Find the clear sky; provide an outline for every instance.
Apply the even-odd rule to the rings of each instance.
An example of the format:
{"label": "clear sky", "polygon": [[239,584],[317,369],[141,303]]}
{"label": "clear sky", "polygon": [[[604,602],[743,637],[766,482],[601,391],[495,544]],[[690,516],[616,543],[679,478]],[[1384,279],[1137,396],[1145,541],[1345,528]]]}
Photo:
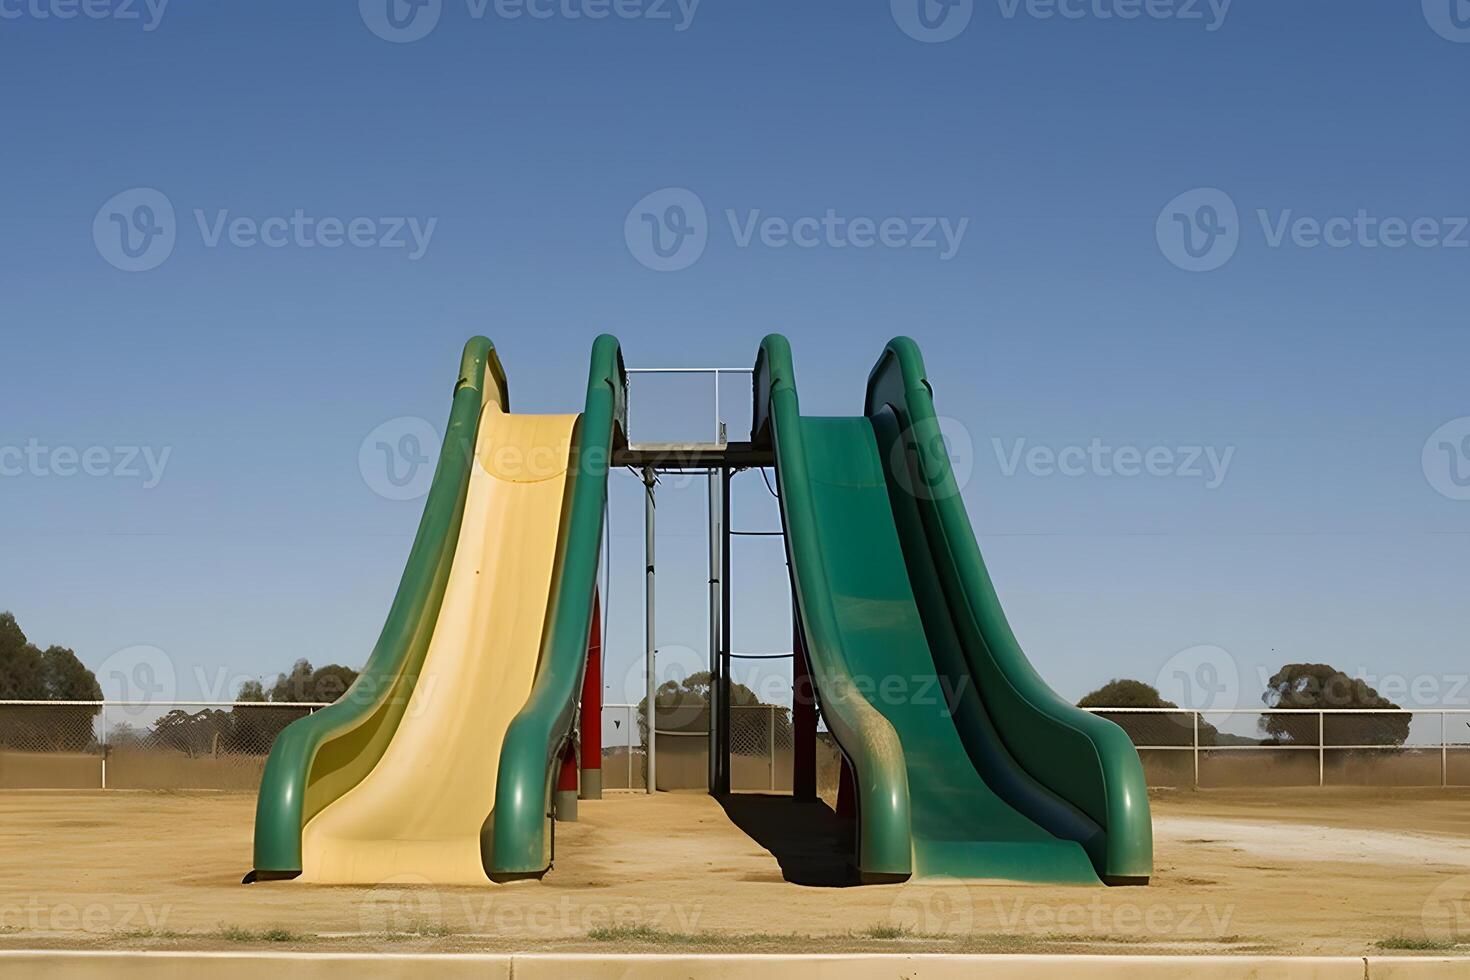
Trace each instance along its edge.
{"label": "clear sky", "polygon": [[[381,422],[408,417],[442,428],[463,340],[484,332],[500,347],[518,410],[577,411],[594,334],[617,333],[630,364],[749,366],[765,332],[789,335],[808,413],[857,413],[867,371],[891,335],[916,337],[953,436],[969,511],[1014,628],[1042,675],[1072,699],[1114,676],[1211,682],[1215,706],[1258,703],[1262,678],[1286,661],[1317,661],[1421,686],[1400,703],[1469,703],[1470,327],[1467,323],[1470,12],[1464,3],[1221,2],[845,0],[482,0],[88,4],[96,19],[54,0],[0,0],[0,333],[0,599],[37,643],[71,645],[92,668],[137,662],[139,645],[164,651],[179,697],[229,696],[242,677],[272,676],[297,658],[360,665],[377,638],[423,503],[392,498],[363,443]],[[701,663],[705,644],[703,485],[665,488],[660,516],[660,642],[671,665]],[[609,702],[635,694],[642,645],[640,492],[624,474],[613,486]],[[737,544],[736,648],[754,653],[790,649],[780,545],[756,539]],[[707,394],[692,383],[648,383],[635,394],[635,439],[675,438],[708,418]],[[757,475],[737,479],[739,525],[774,528],[775,512]],[[724,391],[732,436],[749,421],[744,380]]]}

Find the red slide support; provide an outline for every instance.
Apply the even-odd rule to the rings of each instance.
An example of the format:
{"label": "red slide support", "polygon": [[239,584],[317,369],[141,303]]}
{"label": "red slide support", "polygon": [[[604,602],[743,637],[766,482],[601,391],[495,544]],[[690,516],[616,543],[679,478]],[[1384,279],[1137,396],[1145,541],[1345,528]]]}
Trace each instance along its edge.
{"label": "red slide support", "polygon": [[588,657],[582,693],[580,752],[581,778],[580,795],[582,799],[601,799],[603,786],[602,775],[602,722],[601,717],[602,695],[602,650],[600,596],[595,595],[588,649]]}

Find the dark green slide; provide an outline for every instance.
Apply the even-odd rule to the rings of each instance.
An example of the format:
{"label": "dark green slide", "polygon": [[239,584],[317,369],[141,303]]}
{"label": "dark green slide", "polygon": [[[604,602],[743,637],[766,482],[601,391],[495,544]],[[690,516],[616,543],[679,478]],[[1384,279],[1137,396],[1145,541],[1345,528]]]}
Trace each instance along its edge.
{"label": "dark green slide", "polygon": [[800,415],[789,343],[773,334],[763,341],[756,366],[753,439],[774,444],[781,507],[799,613],[823,720],[836,739],[853,775],[858,824],[856,863],[864,881],[896,881],[911,876],[1144,885],[1152,869],[1151,825],[1141,761],[1126,734],[1111,722],[1078,709],[1051,691],[1025,658],[1001,611],[955,482],[917,345],[903,337],[889,344],[869,378],[865,415],[842,419]]}

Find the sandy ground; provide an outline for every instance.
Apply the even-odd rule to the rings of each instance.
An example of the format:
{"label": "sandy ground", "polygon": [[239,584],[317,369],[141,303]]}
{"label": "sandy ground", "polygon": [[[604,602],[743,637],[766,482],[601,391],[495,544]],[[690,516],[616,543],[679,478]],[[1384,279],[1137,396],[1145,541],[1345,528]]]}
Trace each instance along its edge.
{"label": "sandy ground", "polygon": [[0,792],[0,947],[139,948],[269,948],[485,950],[680,949],[1032,952],[1164,951],[1371,954],[1420,944],[1443,953],[1470,939],[1470,791],[1296,790],[1162,793],[1154,799],[1157,874],[1148,888],[1063,887],[933,880],[894,886],[845,887],[839,826],[826,808],[778,798],[736,798],[727,809],[703,794],[618,795],[582,806],[580,822],[558,825],[556,868],[541,882],[443,889],[405,880],[371,888],[306,886],[296,883],[238,884],[249,865],[254,798],[244,794],[68,791]]}

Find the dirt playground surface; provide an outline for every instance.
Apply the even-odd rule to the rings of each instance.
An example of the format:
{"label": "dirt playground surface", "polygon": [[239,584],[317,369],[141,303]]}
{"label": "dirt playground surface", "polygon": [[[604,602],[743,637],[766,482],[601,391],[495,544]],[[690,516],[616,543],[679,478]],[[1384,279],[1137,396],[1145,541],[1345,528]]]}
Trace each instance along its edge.
{"label": "dirt playground surface", "polygon": [[1470,790],[1273,789],[1158,793],[1153,800],[1157,872],[1148,888],[1067,887],[927,880],[896,886],[846,887],[840,825],[825,806],[776,797],[735,797],[723,805],[704,794],[617,795],[581,806],[581,821],[557,826],[555,868],[540,882],[448,888],[395,880],[374,888],[238,882],[250,866],[254,795],[204,792],[4,791],[0,800],[0,948],[157,949],[239,948],[425,951],[835,951],[1308,953],[1362,955],[1415,951],[1470,952]]}

